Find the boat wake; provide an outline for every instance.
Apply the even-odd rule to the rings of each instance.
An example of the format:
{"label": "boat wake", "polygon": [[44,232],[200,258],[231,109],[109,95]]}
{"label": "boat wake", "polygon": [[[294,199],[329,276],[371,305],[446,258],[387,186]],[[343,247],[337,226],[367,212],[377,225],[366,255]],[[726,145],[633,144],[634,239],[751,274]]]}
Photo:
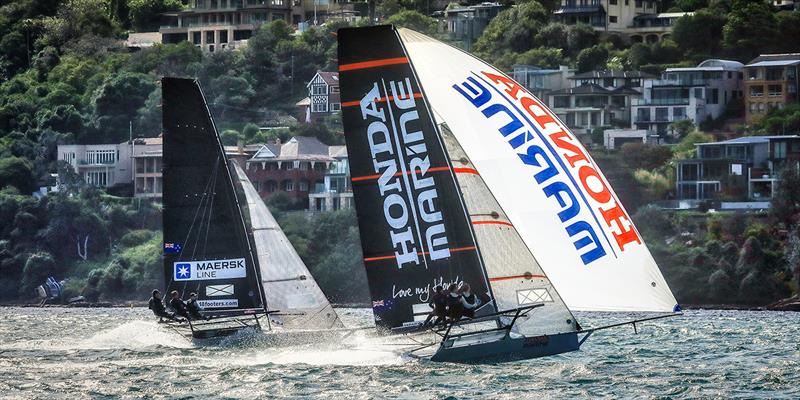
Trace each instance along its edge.
{"label": "boat wake", "polygon": [[101,330],[88,338],[80,338],[70,337],[30,340],[26,340],[0,345],[1,350],[50,350],[55,351],[78,350],[111,350],[118,349],[139,350],[162,347],[183,348],[192,348],[192,344],[178,334],[163,329],[155,322],[137,320],[124,323],[113,328]]}

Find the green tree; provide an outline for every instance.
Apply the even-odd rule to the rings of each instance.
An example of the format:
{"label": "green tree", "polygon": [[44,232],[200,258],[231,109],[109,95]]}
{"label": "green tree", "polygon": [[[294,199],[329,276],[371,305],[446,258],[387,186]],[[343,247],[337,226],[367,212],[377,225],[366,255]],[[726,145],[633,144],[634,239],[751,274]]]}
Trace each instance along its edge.
{"label": "green tree", "polygon": [[138,111],[143,107],[150,94],[155,88],[155,83],[152,77],[140,73],[122,72],[109,78],[98,90],[92,99],[92,103],[97,126],[100,135],[92,140],[99,143],[120,142],[129,138],[129,124],[137,118]]}
{"label": "green tree", "polygon": [[129,18],[134,29],[138,31],[148,31],[157,30],[159,27],[160,14],[171,11],[176,11],[182,9],[182,2],[179,0],[127,0],[129,11]]}
{"label": "green tree", "polygon": [[620,153],[626,165],[633,169],[638,169],[653,170],[661,167],[672,158],[672,152],[669,147],[656,145],[647,144],[639,142],[626,143],[620,148]]}
{"label": "green tree", "polygon": [[601,68],[606,64],[609,55],[608,51],[604,46],[596,45],[591,47],[581,50],[576,59],[577,69],[578,72],[586,72]]}
{"label": "green tree", "polygon": [[763,52],[769,48],[777,36],[777,25],[774,12],[772,10],[771,5],[765,2],[750,0],[734,0],[733,9],[729,14],[723,30],[723,46],[728,53],[743,61],[747,61]]}
{"label": "green tree", "polygon": [[726,22],[726,18],[725,14],[716,13],[706,9],[695,12],[692,16],[688,14],[679,18],[675,23],[672,33],[672,38],[683,51],[687,54],[716,55],[721,53],[721,45],[723,37],[723,28]]}
{"label": "green tree", "polygon": [[227,146],[236,146],[239,142],[243,142],[245,138],[242,134],[237,131],[232,129],[229,129],[224,131],[220,134],[220,138],[223,144]]}
{"label": "green tree", "polygon": [[37,180],[33,174],[33,168],[30,161],[17,157],[9,157],[0,159],[0,188],[5,188],[9,186],[15,187],[22,193],[29,194],[36,190],[37,186]]}
{"label": "green tree", "polygon": [[534,47],[534,40],[537,33],[549,20],[550,15],[546,8],[536,1],[531,0],[500,12],[488,25],[479,39],[475,42],[474,51],[477,55],[490,59],[498,58],[508,52],[524,52]]}
{"label": "green tree", "polygon": [[422,33],[429,34],[437,33],[437,24],[436,20],[417,11],[411,10],[402,10],[389,17],[385,22],[396,26],[408,28]]}
{"label": "green tree", "polygon": [[50,276],[57,275],[61,272],[57,267],[57,265],[52,256],[46,252],[37,252],[30,255],[25,263],[22,280],[20,283],[20,295],[24,298],[29,298],[34,296],[34,290],[46,280]]}
{"label": "green tree", "polygon": [[775,218],[786,227],[793,226],[800,221],[800,172],[795,167],[788,167],[783,169],[779,173],[779,184],[772,199],[770,211]]}
{"label": "green tree", "polygon": [[688,119],[681,120],[675,121],[668,125],[668,130],[672,133],[679,138],[684,138],[689,132],[693,131],[695,127],[692,121]]}
{"label": "green tree", "polygon": [[556,48],[538,47],[517,55],[516,60],[516,64],[534,65],[543,68],[558,68],[559,66],[564,64],[564,57],[560,48]]}

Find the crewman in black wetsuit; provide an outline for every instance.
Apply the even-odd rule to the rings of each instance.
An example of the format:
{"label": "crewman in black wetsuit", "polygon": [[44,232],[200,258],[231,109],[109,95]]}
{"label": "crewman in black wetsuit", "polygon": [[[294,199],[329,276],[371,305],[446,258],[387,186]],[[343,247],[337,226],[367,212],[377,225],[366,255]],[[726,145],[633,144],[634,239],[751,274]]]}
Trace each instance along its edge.
{"label": "crewman in black wetsuit", "polygon": [[197,302],[197,294],[193,292],[189,294],[189,299],[186,303],[186,306],[188,313],[192,320],[210,319],[210,317],[204,317],[201,313],[201,308]]}
{"label": "crewman in black wetsuit", "polygon": [[441,285],[437,285],[434,289],[434,293],[429,306],[433,309],[428,316],[423,325],[428,325],[435,316],[436,318],[432,325],[437,325],[445,320],[447,316],[447,300],[448,292],[444,291]]}
{"label": "crewman in black wetsuit", "polygon": [[180,298],[179,294],[175,289],[171,293],[170,307],[173,309],[176,315],[183,317],[187,319],[190,319],[186,305]]}
{"label": "crewman in black wetsuit", "polygon": [[161,295],[159,290],[155,289],[152,292],[152,296],[149,300],[149,309],[152,310],[155,316],[159,317],[159,322],[163,322],[163,319],[166,318],[170,320],[179,320],[175,318],[174,314],[167,312],[162,301]]}
{"label": "crewman in black wetsuit", "polygon": [[460,290],[463,308],[463,316],[470,318],[474,318],[475,314],[475,311],[481,303],[481,300],[474,294],[470,292],[470,284],[464,283]]}
{"label": "crewman in black wetsuit", "polygon": [[462,301],[462,297],[458,290],[458,286],[455,284],[451,284],[448,288],[448,293],[446,298],[447,308],[447,315],[450,321],[458,321],[463,315],[464,311],[464,307]]}

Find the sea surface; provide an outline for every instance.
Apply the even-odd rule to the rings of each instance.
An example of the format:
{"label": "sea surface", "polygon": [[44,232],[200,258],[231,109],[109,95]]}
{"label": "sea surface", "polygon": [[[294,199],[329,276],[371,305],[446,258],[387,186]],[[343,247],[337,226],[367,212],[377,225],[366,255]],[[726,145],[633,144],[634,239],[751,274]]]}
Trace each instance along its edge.
{"label": "sea surface", "polygon": [[[245,338],[215,347],[198,347],[154,322],[148,310],[140,308],[86,309],[58,308],[4,308],[0,308],[0,398],[205,398],[452,399],[471,398],[494,399],[589,398],[757,398],[800,399],[800,313],[736,311],[689,311],[683,316],[639,324],[637,335],[630,326],[597,332],[576,352],[545,358],[491,365],[468,365],[437,363],[406,358],[380,339],[355,334],[341,343],[271,347],[262,341]],[[578,313],[577,318],[585,328],[625,320],[630,315]],[[371,324],[370,309],[338,309],[348,326],[362,326]]]}

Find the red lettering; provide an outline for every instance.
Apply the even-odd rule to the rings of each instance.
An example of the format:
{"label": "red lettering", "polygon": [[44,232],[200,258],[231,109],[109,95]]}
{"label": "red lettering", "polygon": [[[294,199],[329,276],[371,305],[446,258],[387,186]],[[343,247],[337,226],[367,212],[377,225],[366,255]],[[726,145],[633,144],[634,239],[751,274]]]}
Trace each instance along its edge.
{"label": "red lettering", "polygon": [[560,131],[549,136],[554,142],[556,146],[564,150],[571,151],[573,154],[564,153],[565,156],[571,167],[575,167],[575,164],[579,161],[588,161],[586,156],[579,146],[578,146],[566,140],[571,139],[566,132]]}
{"label": "red lettering", "polygon": [[[584,188],[594,200],[600,203],[608,203],[611,199],[611,194],[608,188],[599,174],[595,169],[587,165],[585,165],[579,168],[578,172],[582,185]],[[601,190],[597,191],[592,190],[588,183],[589,177],[593,177],[601,184]]]}
{"label": "red lettering", "polygon": [[501,75],[497,75],[484,71],[483,74],[493,82],[497,84],[503,84],[506,88],[506,92],[515,99],[517,99],[519,94],[520,90],[524,90],[518,84],[511,79]]}
{"label": "red lettering", "polygon": [[[624,245],[634,242],[641,244],[641,241],[627,215],[617,203],[615,206],[607,210],[600,208],[598,209],[601,213],[608,226],[612,228],[612,222],[614,222],[621,232],[613,232],[613,235],[620,249],[624,252]],[[623,221],[627,222],[627,228],[625,223]]]}

